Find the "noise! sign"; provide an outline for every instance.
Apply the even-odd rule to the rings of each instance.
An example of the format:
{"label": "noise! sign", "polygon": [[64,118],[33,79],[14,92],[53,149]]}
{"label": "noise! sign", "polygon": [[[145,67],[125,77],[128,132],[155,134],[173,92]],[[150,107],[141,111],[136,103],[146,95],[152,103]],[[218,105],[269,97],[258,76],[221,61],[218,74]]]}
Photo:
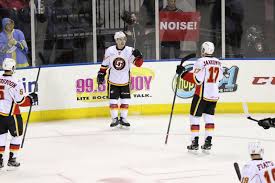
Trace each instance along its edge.
{"label": "noise! sign", "polygon": [[164,11],[159,13],[160,17],[159,15],[160,23],[160,40],[163,41],[197,41],[199,37],[200,12],[174,12]]}

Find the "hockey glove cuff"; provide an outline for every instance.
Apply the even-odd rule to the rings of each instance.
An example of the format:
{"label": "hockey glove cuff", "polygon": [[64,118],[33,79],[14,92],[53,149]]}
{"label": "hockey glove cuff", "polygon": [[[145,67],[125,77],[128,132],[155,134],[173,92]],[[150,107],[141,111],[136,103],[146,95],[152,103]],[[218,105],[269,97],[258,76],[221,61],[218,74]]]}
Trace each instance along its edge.
{"label": "hockey glove cuff", "polygon": [[104,82],[106,73],[104,73],[99,71],[97,77],[97,81],[98,85],[104,84],[102,83]]}
{"label": "hockey glove cuff", "polygon": [[138,49],[134,49],[136,50],[133,50],[132,55],[133,53],[134,57],[141,57],[142,59],[142,54]]}
{"label": "hockey glove cuff", "polygon": [[259,120],[258,125],[264,128],[265,129],[269,129],[271,125],[272,120],[270,119],[272,118],[264,118],[266,119]]}
{"label": "hockey glove cuff", "polygon": [[38,102],[38,96],[34,91],[33,93],[31,93],[27,96],[31,99],[32,103],[33,104]]}
{"label": "hockey glove cuff", "polygon": [[185,71],[185,67],[184,67],[181,65],[177,65],[176,74],[180,75],[181,74]]}

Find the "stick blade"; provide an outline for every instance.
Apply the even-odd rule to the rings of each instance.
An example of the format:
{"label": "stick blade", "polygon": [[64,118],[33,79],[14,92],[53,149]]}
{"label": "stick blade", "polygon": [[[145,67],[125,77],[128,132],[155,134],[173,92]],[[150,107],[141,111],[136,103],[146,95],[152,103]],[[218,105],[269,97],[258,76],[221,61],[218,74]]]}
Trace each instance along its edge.
{"label": "stick blade", "polygon": [[248,109],[247,103],[246,102],[242,102],[242,105],[244,113],[247,119],[248,117],[249,119],[250,115]]}

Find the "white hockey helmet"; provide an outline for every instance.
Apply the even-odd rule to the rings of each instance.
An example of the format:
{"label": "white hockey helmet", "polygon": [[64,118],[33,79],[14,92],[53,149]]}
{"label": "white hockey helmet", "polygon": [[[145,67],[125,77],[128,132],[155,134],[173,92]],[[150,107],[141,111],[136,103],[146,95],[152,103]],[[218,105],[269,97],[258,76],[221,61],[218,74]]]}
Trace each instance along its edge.
{"label": "white hockey helmet", "polygon": [[126,36],[124,32],[120,31],[115,33],[114,38],[115,40],[119,38],[126,38]]}
{"label": "white hockey helmet", "polygon": [[10,58],[5,58],[2,64],[2,69],[6,71],[14,71],[16,67],[16,61],[14,59]]}
{"label": "white hockey helmet", "polygon": [[249,143],[248,146],[248,150],[250,155],[257,155],[257,154],[261,156],[262,158],[264,151],[263,147],[262,147],[260,142],[251,142],[253,143]]}
{"label": "white hockey helmet", "polygon": [[214,52],[215,48],[213,43],[208,41],[206,42],[204,42],[201,46],[201,53],[207,55],[212,55]]}

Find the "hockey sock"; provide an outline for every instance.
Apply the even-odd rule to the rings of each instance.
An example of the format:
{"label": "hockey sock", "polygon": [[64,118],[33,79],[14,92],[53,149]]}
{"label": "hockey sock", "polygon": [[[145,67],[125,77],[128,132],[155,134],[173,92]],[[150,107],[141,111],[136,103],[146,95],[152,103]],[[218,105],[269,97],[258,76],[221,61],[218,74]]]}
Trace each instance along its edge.
{"label": "hockey sock", "polygon": [[18,154],[18,152],[20,148],[21,141],[21,137],[20,136],[18,137],[12,137],[12,139],[10,143],[10,152],[13,153],[13,158],[16,158]]}
{"label": "hockey sock", "polygon": [[128,115],[128,111],[130,99],[121,99],[120,112],[120,116],[125,119],[126,119]]}
{"label": "hockey sock", "polygon": [[205,126],[205,138],[208,138],[206,137],[211,136],[212,138],[213,134],[213,133],[215,125],[212,123],[206,123]]}
{"label": "hockey sock", "polygon": [[110,111],[112,119],[119,117],[118,116],[118,100],[114,99],[111,99],[110,102]]}
{"label": "hockey sock", "polygon": [[196,137],[200,136],[199,135],[200,125],[191,125],[191,140],[192,142],[195,138]]}
{"label": "hockey sock", "polygon": [[121,104],[120,107],[120,113],[122,118],[126,119],[128,115],[128,109],[129,105],[127,104]]}
{"label": "hockey sock", "polygon": [[205,137],[206,139],[209,135],[210,136],[212,137],[213,135],[215,126],[214,121],[214,117],[213,115],[205,114],[204,113],[205,128]]}
{"label": "hockey sock", "polygon": [[196,138],[194,137],[197,137],[199,136],[200,125],[199,124],[200,119],[201,118],[190,115],[190,119],[191,127],[190,125],[191,135],[191,139],[192,141]]}
{"label": "hockey sock", "polygon": [[0,137],[0,155],[3,155],[5,150],[6,141],[7,135],[9,133],[4,133],[6,134],[1,134]]}

